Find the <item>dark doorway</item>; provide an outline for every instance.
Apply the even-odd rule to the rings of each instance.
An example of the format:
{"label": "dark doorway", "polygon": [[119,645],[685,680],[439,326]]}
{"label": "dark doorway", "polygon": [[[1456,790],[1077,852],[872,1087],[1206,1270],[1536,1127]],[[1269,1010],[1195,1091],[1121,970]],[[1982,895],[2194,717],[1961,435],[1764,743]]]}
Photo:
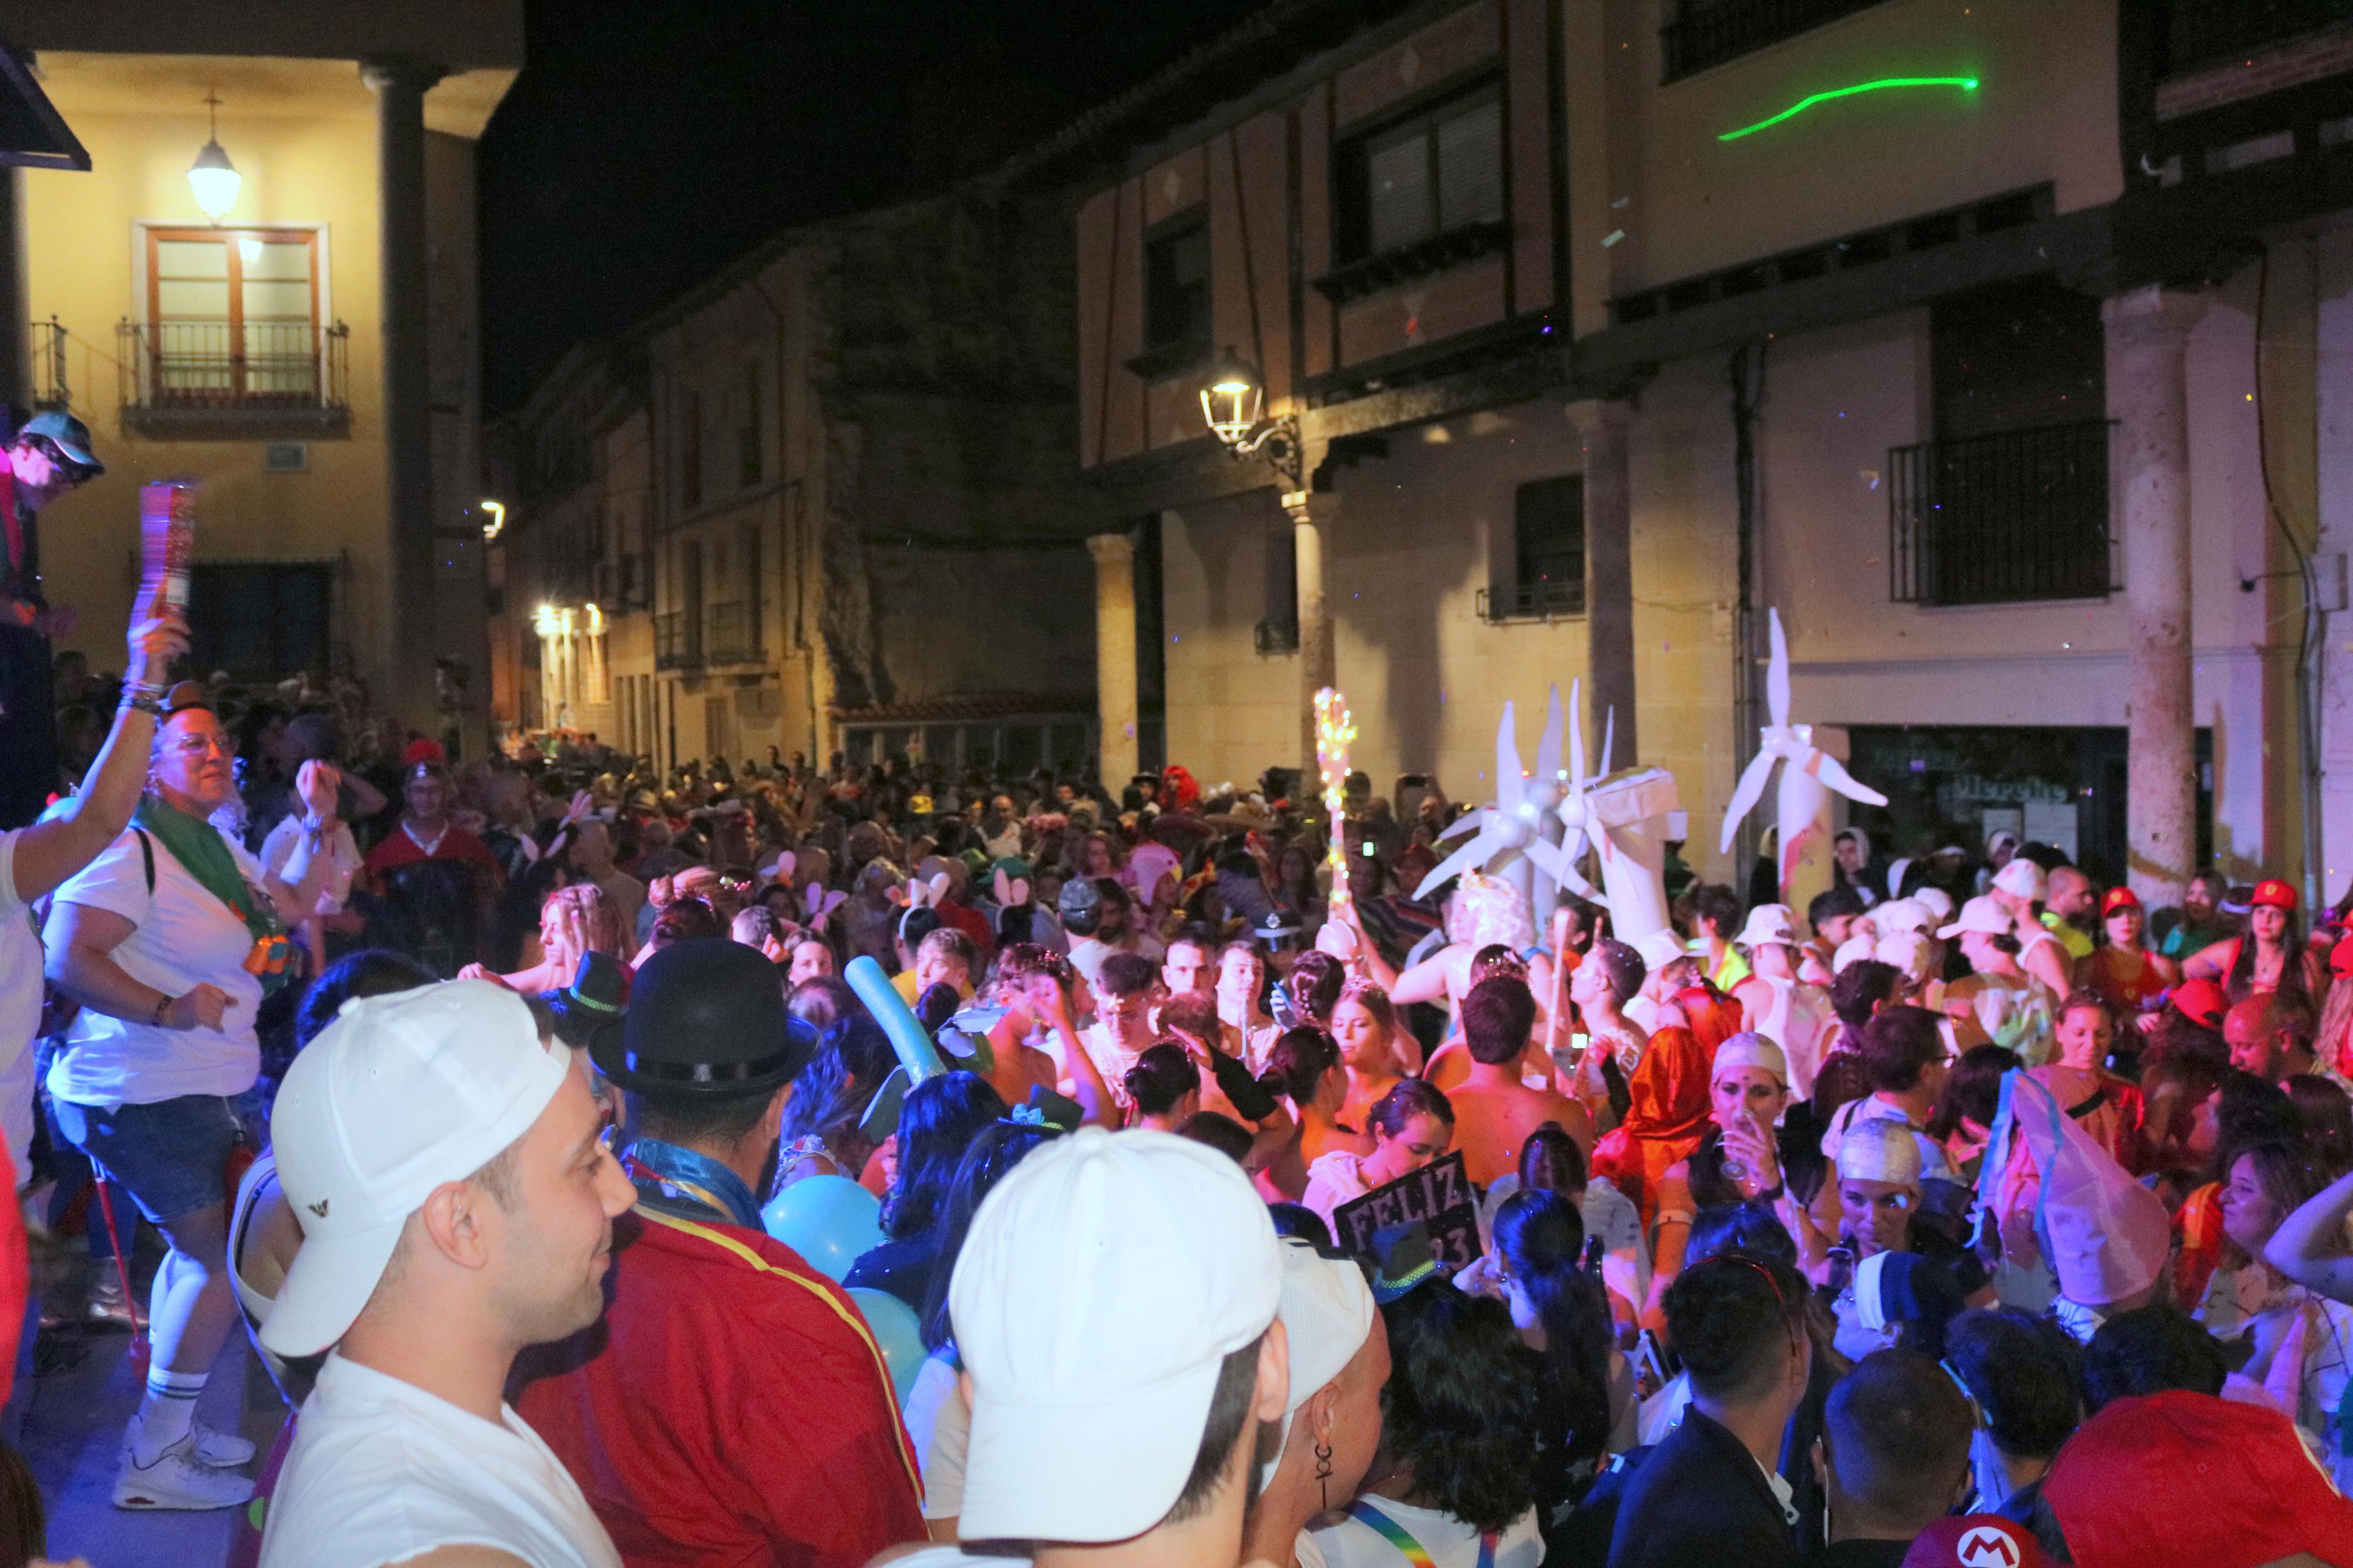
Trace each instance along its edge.
{"label": "dark doorway", "polygon": [[196,563],[192,570],[190,607],[191,662],[201,675],[222,669],[239,681],[277,681],[307,670],[323,675],[329,671],[332,568],[324,563]]}

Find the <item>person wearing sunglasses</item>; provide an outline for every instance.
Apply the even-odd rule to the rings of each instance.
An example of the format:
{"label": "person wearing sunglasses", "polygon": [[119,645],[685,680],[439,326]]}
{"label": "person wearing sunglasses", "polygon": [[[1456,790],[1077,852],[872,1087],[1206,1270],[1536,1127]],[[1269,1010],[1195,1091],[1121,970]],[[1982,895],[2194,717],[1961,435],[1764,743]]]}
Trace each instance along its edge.
{"label": "person wearing sunglasses", "polygon": [[91,450],[88,427],[69,414],[53,411],[36,414],[21,425],[0,455],[0,753],[10,764],[0,772],[0,830],[23,827],[36,821],[58,783],[53,724],[50,637],[71,630],[73,612],[51,608],[43,598],[37,518],[52,501],[105,472]]}

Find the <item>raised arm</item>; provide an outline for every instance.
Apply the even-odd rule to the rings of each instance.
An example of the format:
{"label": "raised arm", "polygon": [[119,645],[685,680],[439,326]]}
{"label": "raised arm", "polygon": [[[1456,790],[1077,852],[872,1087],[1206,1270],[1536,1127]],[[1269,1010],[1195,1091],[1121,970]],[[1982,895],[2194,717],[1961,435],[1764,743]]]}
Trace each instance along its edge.
{"label": "raised arm", "polygon": [[284,874],[266,873],[264,885],[283,923],[291,928],[312,915],[334,869],[331,841],[339,825],[336,814],[341,773],[331,765],[311,760],[303,763],[297,776],[297,793],[305,812],[294,848],[287,861]]}
{"label": "raised arm", "polygon": [[58,816],[24,828],[15,838],[14,876],[17,899],[28,904],[48,894],[88,864],[125,829],[139,800],[147,772],[159,708],[172,659],[188,648],[187,631],[176,610],[134,625],[130,633],[125,699],[79,795]]}
{"label": "raised arm", "polygon": [[2345,1217],[2353,1208],[2353,1173],[2340,1178],[2296,1209],[2281,1225],[2264,1249],[2264,1259],[2288,1278],[2322,1295],[2341,1302],[2353,1302],[2353,1256],[2348,1256],[2344,1235]]}

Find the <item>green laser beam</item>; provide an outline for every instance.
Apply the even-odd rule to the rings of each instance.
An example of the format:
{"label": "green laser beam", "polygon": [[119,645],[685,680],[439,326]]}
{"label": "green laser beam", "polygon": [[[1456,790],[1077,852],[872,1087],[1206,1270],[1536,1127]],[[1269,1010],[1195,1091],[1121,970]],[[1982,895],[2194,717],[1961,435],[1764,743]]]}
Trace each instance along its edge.
{"label": "green laser beam", "polygon": [[1718,140],[1723,142],[1743,138],[1788,120],[1819,104],[1839,99],[1891,89],[1941,87],[1954,87],[1965,92],[1976,91],[1979,84],[1978,79],[1958,77],[1904,77],[1887,78],[1812,94],[1778,113],[1750,125],[1720,134]]}

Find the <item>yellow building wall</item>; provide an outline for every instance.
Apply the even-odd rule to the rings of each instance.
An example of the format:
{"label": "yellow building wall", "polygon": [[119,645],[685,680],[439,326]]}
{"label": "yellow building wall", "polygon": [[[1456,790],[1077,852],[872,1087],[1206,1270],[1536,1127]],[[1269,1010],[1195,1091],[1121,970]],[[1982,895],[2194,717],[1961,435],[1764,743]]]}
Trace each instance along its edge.
{"label": "yellow building wall", "polygon": [[[1660,85],[1662,0],[1624,6],[1636,14],[1597,62],[1590,24],[1571,27],[1572,138],[1608,137],[1609,178],[1603,184],[1594,146],[1577,151],[1579,237],[1579,264],[1589,265],[1595,242],[1613,230],[1623,234],[1604,254],[1613,295],[1651,287],[2049,181],[2061,213],[2108,203],[2123,187],[2117,132],[2116,9],[2105,0],[1894,0],[1677,81]],[[1758,122],[1816,93],[1892,77],[1975,78],[1975,92],[1939,88],[1878,91],[1825,103],[1753,136],[1723,142],[1721,133]],[[1598,66],[1618,77],[1607,85],[1591,79]],[[1580,331],[1599,326],[1580,311]]]}
{"label": "yellow building wall", "polygon": [[[349,324],[350,438],[317,439],[288,428],[234,441],[158,441],[131,437],[120,425],[116,323],[146,315],[135,281],[141,220],[203,227],[185,173],[207,134],[200,82],[190,79],[186,111],[130,114],[78,102],[73,61],[48,58],[47,89],[92,155],[92,172],[25,171],[29,300],[34,320],[58,319],[73,336],[69,359],[74,411],[90,425],[107,475],[55,504],[42,519],[45,582],[51,603],[78,608],[82,623],[58,645],[87,651],[100,668],[117,668],[137,573],[139,485],[153,478],[198,479],[197,560],[348,560],[337,594],[357,675],[382,693],[401,626],[385,598],[388,559],[381,385],[377,196],[374,98],[352,73],[348,111],[244,115],[225,101],[217,132],[244,179],[229,226],[319,226],[322,321]],[[263,472],[264,439],[308,439],[307,472]]]}

